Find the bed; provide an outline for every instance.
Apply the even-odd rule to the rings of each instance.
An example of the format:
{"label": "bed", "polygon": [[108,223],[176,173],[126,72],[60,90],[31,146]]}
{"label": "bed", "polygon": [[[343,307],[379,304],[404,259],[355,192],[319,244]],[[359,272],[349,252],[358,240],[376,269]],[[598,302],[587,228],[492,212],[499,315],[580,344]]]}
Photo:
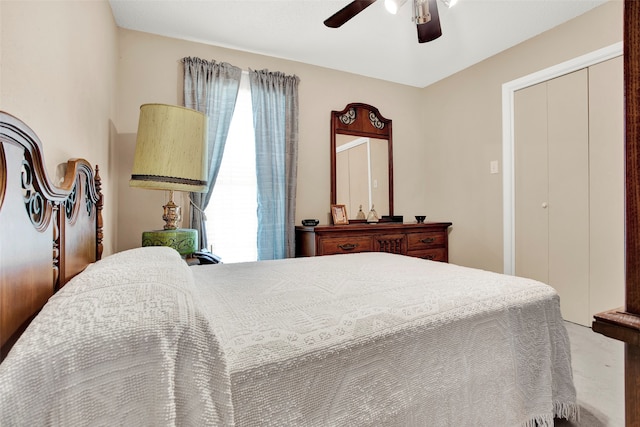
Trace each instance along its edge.
{"label": "bed", "polygon": [[[1,113],[2,161],[7,164],[0,188],[2,343],[6,357],[0,365],[0,425],[65,425],[372,426],[552,426],[555,418],[578,419],[568,337],[560,313],[558,296],[552,288],[531,280],[387,253],[363,253],[236,264],[189,266],[173,249],[160,247],[137,248],[101,258],[101,197],[92,167],[68,167],[64,189],[51,188],[55,198],[43,195],[43,206],[52,206],[47,225],[35,226],[25,205],[24,165],[42,158],[29,153],[41,150],[37,137],[19,119]],[[50,255],[37,268],[48,272],[46,290],[29,308],[13,309],[29,291],[20,290],[32,281],[35,257],[26,262],[14,262],[33,252],[36,245],[45,247]],[[25,222],[22,246],[5,237],[7,230]],[[62,213],[81,200],[75,216]],[[16,266],[9,277],[5,272],[9,265]],[[31,190],[37,191],[49,184],[39,184]],[[12,262],[4,261],[9,249]]]}

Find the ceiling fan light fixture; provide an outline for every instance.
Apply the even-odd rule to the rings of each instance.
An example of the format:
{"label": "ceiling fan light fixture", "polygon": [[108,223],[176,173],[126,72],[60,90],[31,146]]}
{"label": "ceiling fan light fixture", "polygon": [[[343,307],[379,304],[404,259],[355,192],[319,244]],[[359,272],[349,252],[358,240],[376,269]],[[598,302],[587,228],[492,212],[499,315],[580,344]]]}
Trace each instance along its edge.
{"label": "ceiling fan light fixture", "polygon": [[387,11],[392,14],[397,14],[397,13],[401,7],[405,4],[407,0],[385,0],[384,4]]}
{"label": "ceiling fan light fixture", "polygon": [[451,8],[457,4],[458,0],[442,0],[443,3],[449,8]]}
{"label": "ceiling fan light fixture", "polygon": [[[442,34],[439,15],[437,5],[437,0],[412,0],[413,12],[412,20],[416,23],[418,40],[419,43],[425,43],[439,38]],[[337,12],[324,21],[325,26],[332,28],[338,28],[353,18],[377,0],[353,0]],[[408,0],[385,0],[385,7],[392,13],[396,13],[399,9]],[[448,5],[456,1],[454,0],[446,0]]]}
{"label": "ceiling fan light fixture", "polygon": [[414,0],[415,12],[415,18],[419,43],[424,43],[432,41],[440,37],[442,33],[437,5],[437,0]]}
{"label": "ceiling fan light fixture", "polygon": [[414,19],[417,24],[423,24],[427,23],[431,21],[431,14],[429,10],[429,0],[414,0]]}

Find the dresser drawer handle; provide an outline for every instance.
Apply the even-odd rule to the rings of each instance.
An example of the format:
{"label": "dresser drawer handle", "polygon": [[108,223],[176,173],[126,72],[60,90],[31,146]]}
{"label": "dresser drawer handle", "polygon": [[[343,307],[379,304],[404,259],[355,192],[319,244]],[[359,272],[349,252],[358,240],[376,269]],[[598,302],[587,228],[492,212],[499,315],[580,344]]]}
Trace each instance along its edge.
{"label": "dresser drawer handle", "polygon": [[420,242],[427,244],[429,243],[433,243],[435,240],[435,238],[431,237],[427,238],[425,238],[420,240]]}
{"label": "dresser drawer handle", "polygon": [[338,245],[339,248],[346,251],[352,250],[358,247],[360,245],[356,244],[344,244],[342,245]]}
{"label": "dresser drawer handle", "polygon": [[427,256],[423,256],[422,259],[429,260],[434,260],[435,258],[435,256],[433,255],[425,255]]}

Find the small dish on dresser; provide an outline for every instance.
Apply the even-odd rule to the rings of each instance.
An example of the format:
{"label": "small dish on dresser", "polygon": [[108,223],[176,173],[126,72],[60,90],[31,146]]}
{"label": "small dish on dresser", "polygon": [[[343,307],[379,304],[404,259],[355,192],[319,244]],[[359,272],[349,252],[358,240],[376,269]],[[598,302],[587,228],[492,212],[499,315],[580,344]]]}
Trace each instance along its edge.
{"label": "small dish on dresser", "polygon": [[319,224],[319,220],[315,219],[303,219],[302,221],[302,225],[305,226],[315,226]]}
{"label": "small dish on dresser", "polygon": [[416,215],[415,218],[418,224],[419,223],[423,223],[425,221],[426,217],[425,215]]}

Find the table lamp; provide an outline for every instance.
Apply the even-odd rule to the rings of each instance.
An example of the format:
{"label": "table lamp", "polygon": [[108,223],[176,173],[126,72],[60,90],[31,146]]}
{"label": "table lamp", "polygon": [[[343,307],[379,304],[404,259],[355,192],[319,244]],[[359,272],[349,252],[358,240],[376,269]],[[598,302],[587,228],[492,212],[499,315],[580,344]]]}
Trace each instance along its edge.
{"label": "table lamp", "polygon": [[171,246],[184,256],[197,251],[197,229],[179,229],[178,225],[181,219],[181,208],[173,202],[173,191],[203,192],[207,190],[208,170],[207,172],[206,115],[195,110],[177,106],[161,104],[145,104],[140,107],[140,112],[133,168],[130,183],[130,187],[170,191],[169,201],[164,207],[163,219],[165,222],[164,229],[144,232],[142,238],[142,246]]}

